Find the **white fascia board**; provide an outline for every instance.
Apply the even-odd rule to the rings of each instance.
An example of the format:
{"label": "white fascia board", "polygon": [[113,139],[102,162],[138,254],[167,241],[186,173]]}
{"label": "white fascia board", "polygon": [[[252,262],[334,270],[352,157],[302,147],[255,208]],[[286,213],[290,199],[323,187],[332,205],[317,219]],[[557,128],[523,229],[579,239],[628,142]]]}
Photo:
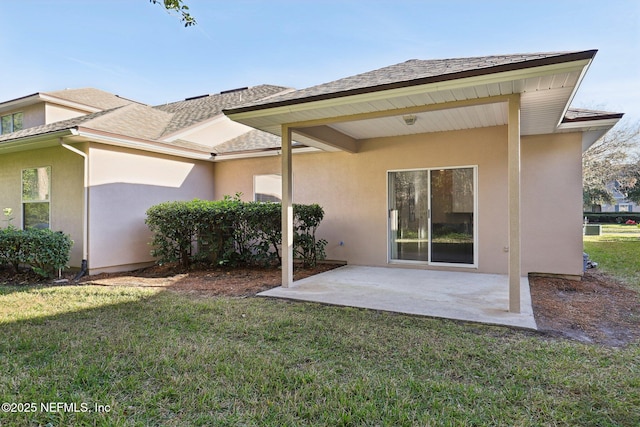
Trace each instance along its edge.
{"label": "white fascia board", "polygon": [[40,102],[45,102],[84,111],[88,113],[93,113],[101,111],[103,110],[101,109],[84,104],[50,96],[42,93],[36,93],[36,94],[2,103],[0,103],[0,111],[7,111],[16,109],[36,104]]}
{"label": "white fascia board", "polygon": [[571,122],[561,123],[558,127],[558,131],[586,131],[594,129],[610,129],[617,124],[620,119],[616,118],[611,119],[595,120],[588,120]]}
{"label": "white fascia board", "polygon": [[446,90],[451,90],[475,86],[492,84],[545,76],[554,74],[569,73],[582,70],[581,77],[583,76],[587,66],[591,63],[590,59],[577,61],[509,71],[432,83],[378,91],[307,102],[233,114],[228,114],[228,118],[242,123],[242,120],[303,111],[315,109],[338,107],[345,105],[357,103],[364,103],[399,97]]}
{"label": "white fascia board", "polygon": [[581,83],[593,60],[593,59],[584,60],[585,64],[583,67],[581,72],[577,80],[561,114],[556,127],[560,126],[564,117],[565,117],[568,110],[579,88]]}
{"label": "white fascia board", "polygon": [[8,111],[27,106],[40,102],[41,96],[39,93],[38,93],[24,97],[0,103],[0,111]]}
{"label": "white fascia board", "polygon": [[5,142],[0,142],[0,154],[11,152],[26,151],[50,147],[59,145],[59,138],[74,135],[73,130],[69,129],[45,134],[25,137],[11,141]]}
{"label": "white fascia board", "polygon": [[[253,158],[274,156],[278,156],[282,154],[282,149],[275,149],[273,150],[264,151],[256,152],[251,152],[232,154],[219,154],[212,159],[216,162],[231,160]],[[292,148],[292,154],[298,154],[318,152],[324,151],[314,147],[306,147],[302,148]]]}
{"label": "white fascia board", "polygon": [[170,146],[164,143],[160,143],[152,141],[135,140],[114,136],[105,135],[84,130],[77,130],[75,135],[93,142],[145,151],[198,160],[212,160],[211,153],[202,153],[176,147]]}
{"label": "white fascia board", "polygon": [[94,107],[88,105],[59,98],[50,96],[45,94],[39,94],[40,99],[43,101],[63,106],[92,113],[103,111],[102,109]]}

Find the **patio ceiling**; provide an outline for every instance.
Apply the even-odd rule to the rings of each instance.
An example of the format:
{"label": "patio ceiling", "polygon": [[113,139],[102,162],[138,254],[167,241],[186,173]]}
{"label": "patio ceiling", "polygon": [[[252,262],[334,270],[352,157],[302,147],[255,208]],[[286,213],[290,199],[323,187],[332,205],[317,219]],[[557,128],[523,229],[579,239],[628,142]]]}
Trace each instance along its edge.
{"label": "patio ceiling", "polygon": [[[556,132],[585,72],[592,61],[595,50],[562,56],[558,61],[533,66],[524,61],[522,66],[496,72],[488,71],[479,74],[435,81],[423,79],[402,83],[389,88],[384,87],[319,96],[295,99],[295,95],[289,100],[237,108],[225,112],[232,120],[280,136],[283,123],[292,128],[294,139],[303,144],[330,151],[343,150],[354,152],[358,150],[358,141],[376,137],[385,137],[507,125],[507,99],[510,94],[521,94],[521,135],[546,134]],[[402,118],[406,115],[416,115],[416,123],[408,126]]]}

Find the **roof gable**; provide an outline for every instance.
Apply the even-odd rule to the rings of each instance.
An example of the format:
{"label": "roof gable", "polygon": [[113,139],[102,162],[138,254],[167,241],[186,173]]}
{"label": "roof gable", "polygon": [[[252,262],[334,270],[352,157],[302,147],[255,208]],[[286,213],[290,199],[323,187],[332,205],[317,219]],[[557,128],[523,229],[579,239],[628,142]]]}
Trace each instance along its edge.
{"label": "roof gable", "polygon": [[199,97],[189,98],[185,100],[156,106],[153,108],[174,114],[170,122],[163,131],[162,136],[167,136],[173,134],[211,118],[222,114],[223,109],[232,107],[246,103],[269,98],[284,91],[291,91],[292,89],[280,86],[266,85],[260,85],[258,86],[223,92],[211,95],[206,95]]}
{"label": "roof gable", "polygon": [[67,89],[50,92],[44,92],[40,94],[60,99],[81,104],[103,110],[115,108],[133,103],[134,101],[94,88],[81,88],[77,89]]}

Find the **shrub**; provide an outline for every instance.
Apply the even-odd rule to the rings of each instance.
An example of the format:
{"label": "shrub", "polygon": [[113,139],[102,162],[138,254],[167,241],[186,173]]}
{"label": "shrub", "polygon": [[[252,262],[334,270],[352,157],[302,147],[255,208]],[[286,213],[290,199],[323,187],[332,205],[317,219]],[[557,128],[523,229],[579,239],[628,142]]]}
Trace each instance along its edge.
{"label": "shrub", "polygon": [[220,218],[227,216],[220,214],[224,207],[198,200],[187,202],[168,202],[153,206],[147,210],[147,216],[146,223],[154,234],[152,256],[158,258],[158,263],[178,262],[182,267],[186,268],[199,258],[203,257],[207,254],[218,253],[225,246],[227,238],[224,233],[230,227],[222,223]]}
{"label": "shrub", "polygon": [[38,274],[44,277],[51,277],[58,269],[67,267],[70,257],[70,252],[73,242],[69,236],[60,232],[56,232],[46,229],[34,229],[20,230],[12,227],[0,230],[0,264],[10,265],[17,273],[21,265],[28,265]]}
{"label": "shrub", "polygon": [[324,249],[327,243],[325,239],[316,240],[316,231],[324,216],[324,212],[322,208],[316,204],[310,205],[294,205],[294,248],[295,256],[303,261],[305,267],[315,266],[317,261],[325,258],[325,253]]}
{"label": "shrub", "polygon": [[[154,234],[152,255],[158,259],[158,263],[177,262],[184,268],[190,267],[193,263],[200,262],[223,265],[247,264],[268,265],[281,264],[281,205],[277,203],[241,202],[237,193],[234,198],[227,196],[221,201],[208,201],[196,200],[185,202],[168,202],[153,206],[147,212],[146,223]],[[294,251],[296,256],[302,259],[305,266],[311,266],[324,257],[325,240],[317,240],[315,233],[325,213],[319,205],[294,205]]]}
{"label": "shrub", "polygon": [[601,223],[623,223],[629,220],[633,220],[637,223],[640,222],[640,213],[634,212],[627,212],[623,213],[619,212],[593,213],[586,212],[582,215],[590,222]]}

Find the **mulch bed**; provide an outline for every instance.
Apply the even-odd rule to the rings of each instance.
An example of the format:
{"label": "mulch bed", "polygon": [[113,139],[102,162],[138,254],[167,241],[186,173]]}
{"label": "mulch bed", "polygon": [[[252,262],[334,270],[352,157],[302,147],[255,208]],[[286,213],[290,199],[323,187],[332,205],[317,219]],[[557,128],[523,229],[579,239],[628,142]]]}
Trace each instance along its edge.
{"label": "mulch bed", "polygon": [[[589,270],[580,282],[558,278],[530,277],[531,292],[534,314],[539,330],[548,336],[567,338],[583,342],[611,346],[621,346],[640,341],[640,297],[638,293],[597,271]],[[251,297],[260,292],[281,285],[281,270],[276,268],[210,268],[182,271],[172,266],[155,266],[132,272],[93,275],[81,278],[78,283],[106,286],[134,286],[163,288],[174,291],[213,296]],[[0,285],[52,284],[51,280],[44,280],[27,271],[15,276],[7,269],[0,269]],[[319,264],[314,268],[305,269],[298,265],[293,272],[296,280],[341,266],[339,264]],[[69,274],[65,278],[72,284],[73,275]]]}
{"label": "mulch bed", "polygon": [[540,331],[585,342],[596,343],[611,346],[622,346],[632,342],[640,341],[640,297],[638,293],[617,282],[610,277],[596,270],[588,270],[582,280],[578,281],[555,278],[531,277],[530,283],[532,302],[535,318]]}

